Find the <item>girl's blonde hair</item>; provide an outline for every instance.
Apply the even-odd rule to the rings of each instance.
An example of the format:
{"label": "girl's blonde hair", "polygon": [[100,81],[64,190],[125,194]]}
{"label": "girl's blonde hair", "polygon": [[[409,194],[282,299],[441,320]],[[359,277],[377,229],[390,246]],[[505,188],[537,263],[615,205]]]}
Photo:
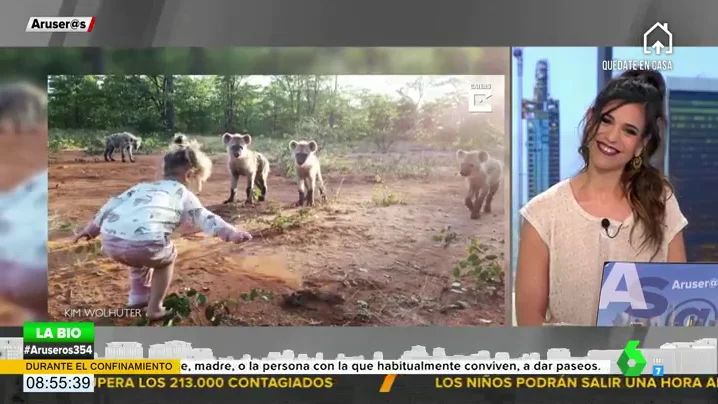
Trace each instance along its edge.
{"label": "girl's blonde hair", "polygon": [[47,128],[48,108],[48,100],[46,91],[28,83],[19,82],[5,85],[0,88],[0,133],[7,131],[11,131],[15,133],[35,133]]}
{"label": "girl's blonde hair", "polygon": [[165,177],[174,176],[188,169],[192,172],[192,177],[199,181],[203,182],[207,180],[211,174],[212,166],[212,160],[201,149],[201,144],[193,139],[189,139],[185,134],[177,133],[174,137],[168,151],[165,155],[163,161],[163,171]]}

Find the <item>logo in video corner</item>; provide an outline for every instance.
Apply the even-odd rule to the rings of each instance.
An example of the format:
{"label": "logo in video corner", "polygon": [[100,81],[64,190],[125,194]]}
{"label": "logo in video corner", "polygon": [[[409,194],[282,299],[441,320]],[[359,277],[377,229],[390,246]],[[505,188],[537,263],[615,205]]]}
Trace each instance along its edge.
{"label": "logo in video corner", "polygon": [[469,93],[469,98],[468,102],[469,108],[469,112],[476,113],[492,113],[492,106],[490,100],[492,96],[492,89],[487,86],[473,85]]}
{"label": "logo in video corner", "polygon": [[[669,55],[673,54],[673,34],[668,29],[668,24],[657,22],[643,34],[643,55],[660,55],[662,54]],[[666,42],[661,42],[661,39]]]}
{"label": "logo in video corner", "polygon": [[664,366],[662,365],[654,365],[653,368],[652,375],[656,377],[660,377],[664,376]]}
{"label": "logo in video corner", "polygon": [[630,340],[626,345],[621,355],[617,361],[617,365],[624,376],[631,377],[640,376],[647,365],[647,362],[640,349],[637,349],[641,342],[637,340]]}

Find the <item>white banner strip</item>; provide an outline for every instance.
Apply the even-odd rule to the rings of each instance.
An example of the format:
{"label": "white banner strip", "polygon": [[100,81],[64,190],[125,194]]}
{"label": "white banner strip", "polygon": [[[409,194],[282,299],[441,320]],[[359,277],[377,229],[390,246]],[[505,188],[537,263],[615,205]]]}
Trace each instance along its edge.
{"label": "white banner strip", "polygon": [[54,33],[57,32],[92,32],[95,21],[95,17],[30,17],[30,18],[26,27],[26,32]]}
{"label": "white banner strip", "polygon": [[244,374],[248,375],[269,374],[300,374],[304,375],[319,374],[426,374],[430,375],[445,374],[470,375],[468,374],[491,375],[505,374],[510,375],[537,374],[547,375],[554,374],[593,374],[611,374],[611,362],[607,360],[453,360],[446,360],[182,360],[181,374]]}

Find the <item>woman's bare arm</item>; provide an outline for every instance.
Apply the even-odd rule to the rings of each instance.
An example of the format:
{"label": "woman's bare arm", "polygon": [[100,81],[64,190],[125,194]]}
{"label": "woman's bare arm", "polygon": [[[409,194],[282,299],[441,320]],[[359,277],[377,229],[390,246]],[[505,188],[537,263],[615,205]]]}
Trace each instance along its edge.
{"label": "woman's bare arm", "polygon": [[687,257],[686,253],[684,240],[682,231],[680,231],[674,237],[668,244],[667,258],[667,262],[672,263],[683,263],[687,262]]}
{"label": "woman's bare arm", "polygon": [[515,285],[517,326],[540,326],[544,324],[548,305],[549,283],[549,249],[536,230],[528,221],[524,221],[521,231],[520,236],[516,281]]}

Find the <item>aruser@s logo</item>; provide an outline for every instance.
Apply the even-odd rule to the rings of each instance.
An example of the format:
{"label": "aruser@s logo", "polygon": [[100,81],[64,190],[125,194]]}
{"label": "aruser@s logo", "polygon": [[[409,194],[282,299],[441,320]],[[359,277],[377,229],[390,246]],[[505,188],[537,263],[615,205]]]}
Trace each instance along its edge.
{"label": "aruser@s logo", "polygon": [[[662,292],[670,286],[670,282],[666,279],[655,277],[644,277],[640,279],[641,290],[646,304],[648,308],[642,309],[630,307],[625,312],[632,317],[649,319],[659,317],[665,317],[665,326],[701,326],[708,325],[711,321],[715,321],[718,310],[715,304],[706,298],[691,298],[671,305]],[[658,292],[654,292],[649,289],[655,289]]]}
{"label": "aruser@s logo", "polygon": [[[675,296],[670,302],[667,296],[672,293],[670,280],[659,277],[639,277],[635,264],[631,263],[616,263],[602,286],[599,308],[606,309],[610,303],[628,303],[629,307],[625,311],[631,318],[644,319],[660,319],[664,326],[706,326],[716,323],[718,312],[717,304],[709,299],[716,290],[711,288],[702,289],[701,292],[696,291],[690,299],[676,301]],[[626,289],[620,290],[619,284],[624,284]],[[706,297],[696,297],[696,293]]]}

